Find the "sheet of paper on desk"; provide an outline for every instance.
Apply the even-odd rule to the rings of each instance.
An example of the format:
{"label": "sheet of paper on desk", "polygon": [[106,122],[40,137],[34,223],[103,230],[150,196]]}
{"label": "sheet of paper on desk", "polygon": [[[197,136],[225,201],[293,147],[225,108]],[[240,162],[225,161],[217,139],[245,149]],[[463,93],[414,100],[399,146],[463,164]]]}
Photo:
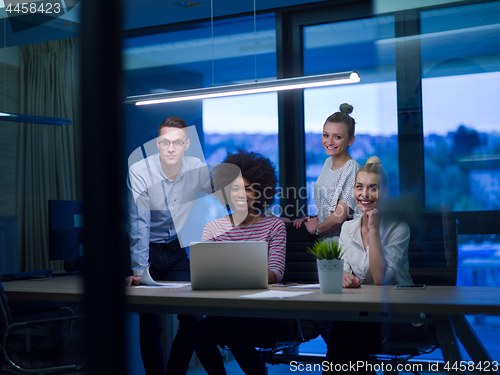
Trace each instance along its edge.
{"label": "sheet of paper on desk", "polygon": [[188,286],[191,284],[189,283],[158,283],[155,285],[144,285],[136,286],[136,288],[179,288],[183,287]]}
{"label": "sheet of paper on desk", "polygon": [[150,275],[149,268],[149,264],[144,270],[142,276],[141,274],[140,283],[144,286],[140,286],[140,287],[151,286],[155,287],[172,288],[178,288],[190,285],[190,283],[159,283],[152,279]]}
{"label": "sheet of paper on desk", "polygon": [[288,287],[288,289],[320,289],[320,285],[318,284],[309,284],[305,285],[301,285],[293,286]]}
{"label": "sheet of paper on desk", "polygon": [[297,292],[279,291],[271,290],[273,291],[268,291],[245,295],[240,296],[240,297],[247,298],[285,298],[294,297],[302,295],[314,293],[312,292]]}

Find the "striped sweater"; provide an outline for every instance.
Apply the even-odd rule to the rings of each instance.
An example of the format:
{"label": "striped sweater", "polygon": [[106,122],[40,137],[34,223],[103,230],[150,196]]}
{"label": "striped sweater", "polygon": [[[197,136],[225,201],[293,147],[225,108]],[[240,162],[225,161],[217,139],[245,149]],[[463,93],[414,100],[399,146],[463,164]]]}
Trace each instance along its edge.
{"label": "striped sweater", "polygon": [[227,216],[223,218],[214,220],[205,225],[203,233],[202,241],[266,241],[268,244],[268,270],[273,271],[277,276],[278,281],[282,281],[285,267],[286,241],[286,232],[284,223],[279,219],[273,216],[266,216],[256,223],[245,227],[234,227]]}

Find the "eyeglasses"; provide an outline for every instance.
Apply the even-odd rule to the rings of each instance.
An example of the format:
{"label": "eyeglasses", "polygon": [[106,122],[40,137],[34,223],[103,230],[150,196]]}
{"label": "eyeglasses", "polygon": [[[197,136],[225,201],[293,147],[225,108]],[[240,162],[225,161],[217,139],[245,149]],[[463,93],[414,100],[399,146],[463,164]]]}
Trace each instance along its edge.
{"label": "eyeglasses", "polygon": [[159,141],[159,143],[162,148],[169,148],[172,143],[175,149],[180,149],[184,147],[185,142],[178,140],[171,142],[168,140],[163,140]]}

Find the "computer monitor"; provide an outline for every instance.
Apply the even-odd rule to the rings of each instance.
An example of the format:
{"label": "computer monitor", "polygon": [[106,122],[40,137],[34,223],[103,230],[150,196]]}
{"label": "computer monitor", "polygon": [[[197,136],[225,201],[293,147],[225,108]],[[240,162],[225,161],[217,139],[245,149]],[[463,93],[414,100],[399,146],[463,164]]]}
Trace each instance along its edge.
{"label": "computer monitor", "polygon": [[60,200],[49,200],[49,260],[74,260],[83,257],[83,226],[82,201]]}

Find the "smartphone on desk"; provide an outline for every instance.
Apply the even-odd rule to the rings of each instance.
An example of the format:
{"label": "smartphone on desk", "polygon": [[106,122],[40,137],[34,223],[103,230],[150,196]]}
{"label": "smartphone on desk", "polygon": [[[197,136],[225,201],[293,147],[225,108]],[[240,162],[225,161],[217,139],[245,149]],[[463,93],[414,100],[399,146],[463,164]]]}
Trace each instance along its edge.
{"label": "smartphone on desk", "polygon": [[399,284],[395,286],[395,289],[425,289],[426,285],[424,284]]}

